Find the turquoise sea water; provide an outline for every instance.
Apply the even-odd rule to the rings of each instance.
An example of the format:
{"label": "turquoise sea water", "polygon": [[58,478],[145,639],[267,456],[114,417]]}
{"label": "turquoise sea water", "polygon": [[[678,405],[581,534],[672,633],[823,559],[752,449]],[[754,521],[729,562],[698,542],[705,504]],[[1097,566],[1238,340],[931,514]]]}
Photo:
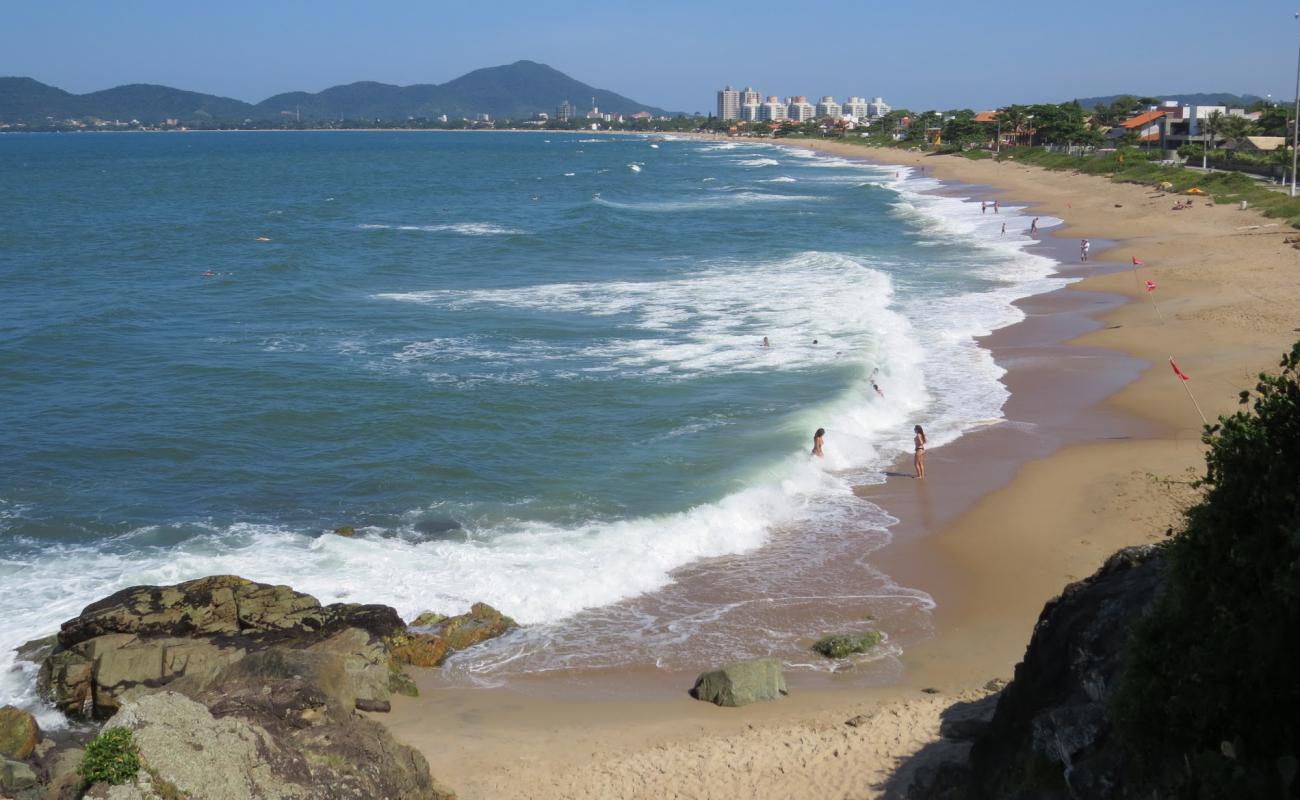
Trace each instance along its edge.
{"label": "turquoise sea water", "polygon": [[[852,498],[851,485],[875,480],[922,422],[936,445],[998,418],[1005,395],[996,366],[971,338],[1020,318],[1010,301],[1058,284],[1050,260],[1026,253],[1016,208],[995,217],[909,173],[766,145],[570,134],[314,133],[0,136],[0,392],[0,649],[51,631],[86,603],[118,588],[228,571],[338,599],[391,603],[408,616],[428,607],[451,613],[484,599],[532,627],[465,666],[474,675],[597,664],[669,662],[729,610],[668,602],[684,568],[727,557],[738,603],[764,574],[810,567],[830,552],[864,558],[887,538],[888,512]],[[30,701],[30,668],[0,675],[0,702]],[[732,634],[709,644],[739,653],[796,647],[776,632],[765,646]],[[863,561],[863,585],[843,588],[846,597],[889,584]],[[826,460],[806,456],[815,427],[828,428]],[[926,597],[898,589],[894,599],[923,613]],[[359,529],[351,541],[327,533],[340,524]]]}

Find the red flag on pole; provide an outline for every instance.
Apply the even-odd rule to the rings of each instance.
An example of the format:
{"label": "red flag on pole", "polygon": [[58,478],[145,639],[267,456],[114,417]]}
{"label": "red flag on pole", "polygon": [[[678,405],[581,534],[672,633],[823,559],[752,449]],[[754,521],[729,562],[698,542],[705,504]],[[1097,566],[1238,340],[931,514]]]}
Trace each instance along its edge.
{"label": "red flag on pole", "polygon": [[1172,368],[1175,373],[1181,380],[1186,381],[1190,380],[1189,376],[1182,372],[1179,368],[1174,361],[1172,357],[1170,357],[1169,362]]}
{"label": "red flag on pole", "polygon": [[1145,283],[1147,292],[1150,293],[1155,291],[1157,287],[1155,282],[1146,279]]}
{"label": "red flag on pole", "polygon": [[1136,257],[1132,257],[1132,265],[1137,266],[1145,265],[1145,262],[1141,260]]}

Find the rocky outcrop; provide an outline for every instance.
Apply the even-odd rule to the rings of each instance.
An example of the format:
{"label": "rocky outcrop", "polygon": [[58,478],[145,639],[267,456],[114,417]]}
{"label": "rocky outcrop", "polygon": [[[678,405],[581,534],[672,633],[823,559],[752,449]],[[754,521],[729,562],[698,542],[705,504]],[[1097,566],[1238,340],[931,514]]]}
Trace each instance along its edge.
{"label": "rocky outcrop", "polygon": [[722,706],[742,706],[755,702],[777,699],[787,693],[782,666],[779,659],[765,658],[731,664],[700,675],[691,691],[692,697]]}
{"label": "rocky outcrop", "polygon": [[441,665],[451,654],[505,633],[517,627],[514,620],[484,603],[475,603],[468,613],[449,618],[432,612],[424,612],[403,632],[389,637],[385,640],[393,660],[396,664],[420,667],[433,667]]}
{"label": "rocky outcrop", "polygon": [[141,798],[191,797],[236,800],[312,800],[330,798],[399,798],[403,800],[442,800],[453,795],[432,782],[424,759],[408,747],[396,743],[381,725],[328,705],[303,679],[281,678],[269,682],[269,692],[238,682],[213,709],[174,692],[161,692],[127,702],[108,722],[106,728],[124,727],[132,730],[143,770],[135,788]]}
{"label": "rocky outcrop", "polygon": [[[19,648],[19,658],[40,662],[39,690],[65,713],[133,730],[144,770],[132,785],[92,785],[85,796],[125,800],[198,798],[443,800],[453,795],[431,779],[426,761],[417,751],[395,742],[382,725],[356,712],[388,712],[392,693],[417,695],[415,683],[400,670],[403,665],[437,666],[450,654],[515,628],[514,621],[482,603],[459,617],[421,616],[425,626],[408,628],[387,605],[321,604],[309,595],[232,576],[216,576],[169,586],[143,586],[124,590],[91,605],[63,625],[56,637],[30,642]],[[19,741],[0,771],[5,789],[21,799],[80,797],[82,782],[76,771],[80,750],[43,742],[33,754],[19,714],[11,714],[17,733],[8,738],[0,729],[0,746]]]}
{"label": "rocky outcrop", "polygon": [[[1094,576],[1068,586],[1061,595],[1046,605],[1036,625],[1023,662],[1016,666],[1014,679],[1002,691],[990,722],[947,729],[945,734],[977,734],[968,763],[940,765],[909,790],[907,797],[929,800],[956,798],[996,798],[1000,800],[1082,800],[1138,796],[1127,783],[1127,752],[1113,740],[1108,711],[1132,625],[1149,611],[1164,579],[1165,559],[1160,546],[1139,546],[1117,551]],[[1149,790],[1139,796],[1152,797]]]}
{"label": "rocky outcrop", "polygon": [[307,649],[330,653],[345,662],[344,670],[353,680],[352,695],[370,704],[383,704],[389,700],[384,639],[405,629],[395,611],[387,606],[342,604],[323,606],[314,598],[286,587],[260,584],[234,576],[215,576],[171,586],[129,588],[87,607],[81,615],[63,624],[52,652],[43,661],[39,679],[39,690],[67,715],[108,717],[129,699],[166,687],[192,694],[211,686],[224,669],[253,653],[275,647]]}
{"label": "rocky outcrop", "polygon": [[29,758],[40,740],[40,729],[31,714],[11,706],[0,707],[0,757],[19,761]]}

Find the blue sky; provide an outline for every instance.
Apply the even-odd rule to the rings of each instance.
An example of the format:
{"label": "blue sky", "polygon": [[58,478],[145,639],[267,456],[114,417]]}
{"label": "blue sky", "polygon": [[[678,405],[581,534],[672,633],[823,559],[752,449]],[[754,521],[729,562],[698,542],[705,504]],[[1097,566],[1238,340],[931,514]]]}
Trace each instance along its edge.
{"label": "blue sky", "polygon": [[443,82],[473,69],[529,59],[548,64],[582,81],[670,110],[709,111],[722,84],[753,85],[765,94],[881,95],[896,106],[989,108],[1011,102],[1061,101],[1076,96],[1132,92],[1227,91],[1293,99],[1299,27],[1294,8],[1276,0],[1187,0],[1176,5],[1134,2],[1046,3],[829,1],[720,3],[547,0],[450,3],[444,0],[373,2],[260,2],[7,0],[0,7],[0,75],[26,75],[77,93],[133,82],[159,83],[256,102],[280,91],[320,89],[361,79],[395,83]]}

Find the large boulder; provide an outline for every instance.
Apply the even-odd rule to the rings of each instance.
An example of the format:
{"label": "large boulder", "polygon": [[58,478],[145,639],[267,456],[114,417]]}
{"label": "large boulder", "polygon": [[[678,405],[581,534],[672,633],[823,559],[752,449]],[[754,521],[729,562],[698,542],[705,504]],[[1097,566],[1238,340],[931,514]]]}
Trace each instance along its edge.
{"label": "large boulder", "polygon": [[0,758],[0,790],[7,792],[21,792],[32,789],[38,785],[38,777],[35,771],[28,765],[23,762]]}
{"label": "large boulder", "polygon": [[772,657],[736,663],[703,674],[698,677],[691,694],[697,699],[715,703],[721,706],[742,706],[754,702],[777,699],[787,693],[781,661]]}
{"label": "large boulder", "polygon": [[485,603],[475,603],[468,613],[446,619],[432,626],[432,633],[445,640],[449,651],[456,652],[501,635],[518,626],[516,622]]}
{"label": "large boulder", "polygon": [[64,623],[52,652],[43,660],[37,685],[44,696],[69,715],[109,717],[126,701],[166,686],[191,694],[205,690],[229,666],[253,653],[273,647],[321,648],[347,661],[347,669],[355,681],[354,694],[381,704],[387,702],[387,672],[374,666],[386,663],[384,639],[405,630],[394,609],[377,605],[336,604],[322,607],[316,599],[286,587],[255,583],[236,576],[216,576],[169,586],[149,586],[126,589],[87,607],[79,616]]}
{"label": "large boulder", "polygon": [[1014,680],[1002,691],[992,720],[971,749],[971,798],[1105,798],[1126,796],[1128,754],[1114,741],[1108,710],[1132,625],[1149,612],[1165,577],[1165,557],[1161,546],[1138,546],[1116,552],[1092,577],[1070,585],[1043,609],[1022,663],[1016,666]]}
{"label": "large boulder", "polygon": [[271,681],[265,688],[236,683],[212,708],[173,692],[162,692],[128,702],[105,726],[131,728],[140,754],[145,798],[186,796],[199,800],[256,800],[396,798],[400,800],[449,800],[453,795],[433,782],[424,759],[411,749],[394,741],[380,724],[330,706],[302,679],[286,678]]}
{"label": "large boulder", "polygon": [[40,740],[40,730],[34,718],[30,713],[11,706],[0,707],[0,757],[20,761],[24,760],[31,756]]}

